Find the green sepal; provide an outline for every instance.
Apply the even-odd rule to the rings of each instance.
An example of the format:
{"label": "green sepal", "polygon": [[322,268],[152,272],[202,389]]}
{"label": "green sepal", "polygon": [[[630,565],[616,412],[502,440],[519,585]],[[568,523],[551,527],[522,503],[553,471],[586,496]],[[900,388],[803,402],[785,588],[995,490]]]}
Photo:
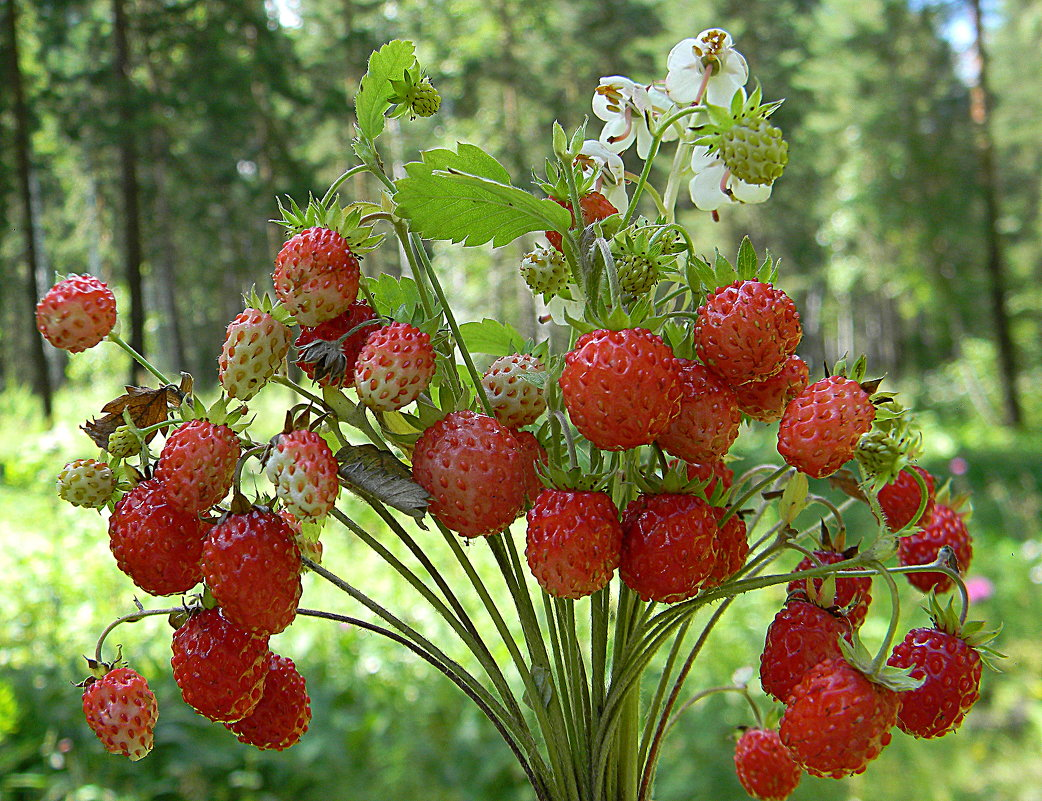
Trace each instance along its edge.
{"label": "green sepal", "polygon": [[932,588],[924,598],[923,607],[938,630],[961,639],[977,652],[981,659],[990,669],[1001,672],[996,663],[1007,655],[990,646],[1002,631],[1002,626],[990,626],[984,621],[973,621],[961,622],[959,614],[955,609],[954,598],[949,597],[944,605],[937,597],[935,592]]}
{"label": "green sepal", "polygon": [[707,261],[697,257],[689,260],[687,271],[688,284],[695,293],[700,290],[707,295],[718,289],[730,285],[736,281],[754,280],[774,284],[777,280],[780,261],[773,258],[766,250],[761,261],[750,240],[746,235],[739,248],[738,256],[734,264],[717,251],[712,265]]}
{"label": "green sepal", "polygon": [[266,293],[258,293],[256,285],[253,285],[248,293],[243,294],[244,307],[254,309],[271,315],[275,320],[284,325],[290,326],[296,323],[293,316],[283,305],[280,301],[273,300],[271,296]]}
{"label": "green sepal", "polygon": [[872,682],[879,684],[895,692],[902,692],[917,689],[923,684],[925,678],[912,678],[911,673],[916,667],[899,668],[885,664],[873,673],[872,665],[874,658],[864,645],[855,631],[852,636],[852,642],[848,642],[842,634],[838,636],[839,647],[845,660]]}
{"label": "green sepal", "polygon": [[537,474],[547,488],[569,491],[594,492],[605,492],[610,485],[613,472],[594,472],[582,467],[564,468],[547,464],[537,463]]}
{"label": "green sepal", "polygon": [[275,198],[282,218],[269,221],[283,226],[293,235],[314,227],[320,227],[335,231],[343,237],[354,254],[359,255],[376,249],[386,237],[382,234],[374,235],[372,226],[361,226],[362,213],[373,206],[369,203],[351,204],[342,208],[338,204],[340,195],[335,195],[325,204],[310,195],[308,204],[302,209],[293,198],[287,196],[285,206],[281,199]]}

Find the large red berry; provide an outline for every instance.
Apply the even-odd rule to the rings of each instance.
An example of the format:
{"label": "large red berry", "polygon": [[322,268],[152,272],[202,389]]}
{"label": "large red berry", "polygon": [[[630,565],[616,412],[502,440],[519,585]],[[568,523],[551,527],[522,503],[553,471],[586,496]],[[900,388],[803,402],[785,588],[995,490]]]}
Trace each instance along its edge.
{"label": "large red berry", "polygon": [[547,451],[531,432],[511,430],[521,456],[523,480],[526,498],[530,504],[544,488],[536,469],[537,464],[547,465]]}
{"label": "large red berry", "polygon": [[297,234],[287,241],[277,256],[273,280],[274,288],[278,298],[301,326],[316,326],[341,314],[355,301],[359,286],[360,270],[358,260],[343,237],[338,233],[327,228],[314,227]]}
{"label": "large red berry", "polygon": [[[589,192],[579,199],[583,220],[584,227],[618,213],[618,209],[600,192]],[[555,231],[547,231],[546,236],[551,245],[558,251],[562,251],[562,235]],[[575,224],[575,215],[570,203],[553,197],[553,200],[570,211],[573,225]]]}
{"label": "large red berry", "polygon": [[[732,576],[744,566],[749,550],[747,527],[744,521],[738,514],[733,514],[722,526],[718,526],[718,531],[714,545],[716,557],[711,573],[704,583],[706,587],[717,586]],[[716,514],[719,521],[728,510],[717,508]]]}
{"label": "large red berry", "polygon": [[54,347],[76,353],[94,347],[109,334],[116,322],[116,303],[114,295],[104,282],[91,275],[79,275],[73,274],[53,286],[39,302],[36,307],[36,327]]}
{"label": "large red berry", "polygon": [[245,401],[251,399],[281,367],[287,355],[291,340],[291,330],[268,313],[249,307],[238,315],[227,327],[225,340],[219,359],[219,381],[229,397]]}
{"label": "large red berry", "polygon": [[812,477],[821,478],[832,474],[852,458],[859,438],[871,428],[876,413],[869,396],[856,381],[837,375],[820,380],[809,386],[789,403],[782,417],[778,434],[778,450],[788,464]]}
{"label": "large red berry", "polygon": [[[960,573],[965,573],[969,566],[973,555],[972,540],[962,515],[950,507],[935,502],[931,515],[915,533],[898,539],[898,559],[902,566],[929,564],[935,561],[941,548],[947,545],[953,550],[957,560]],[[953,588],[953,580],[941,572],[906,573],[909,582],[924,592],[932,589],[940,594]]]}
{"label": "large red berry", "polygon": [[338,464],[331,449],[323,437],[314,431],[296,430],[276,436],[265,466],[266,474],[275,486],[277,496],[282,502],[285,508],[302,521],[316,520],[326,515],[333,507],[339,493]]}
{"label": "large red berry", "polygon": [[679,412],[655,441],[667,452],[689,462],[711,461],[724,455],[737,437],[741,419],[734,391],[719,377],[703,365],[690,360],[680,359],[681,397]]}
{"label": "large red berry", "polygon": [[761,801],[782,801],[792,794],[800,782],[802,771],[780,739],[779,732],[774,729],[751,728],[744,731],[737,742],[734,758],[737,775],[742,786],[749,795]]}
{"label": "large red berry", "polygon": [[485,373],[481,381],[497,420],[509,428],[517,428],[534,423],[546,408],[543,386],[525,379],[530,376],[538,378],[545,375],[546,366],[534,356],[527,354],[515,354],[497,358]]}
{"label": "large red berry", "polygon": [[261,700],[250,714],[242,719],[224,724],[242,742],[264,750],[283,750],[296,744],[308,729],[311,718],[310,699],[304,678],[297,670],[291,659],[269,652]]}
{"label": "large red berry", "polygon": [[355,384],[360,398],[369,408],[379,411],[390,411],[400,409],[415,400],[428,386],[435,373],[435,353],[427,334],[406,323],[394,322],[370,334],[356,361]]}
{"label": "large red berry", "polygon": [[166,595],[187,592],[203,578],[199,563],[205,537],[211,526],[193,514],[182,511],[169,502],[162,482],[150,480],[138,484],[116,504],[108,526],[110,548],[119,568],[131,578],[135,585],[153,595]]}
{"label": "large red berry", "polygon": [[863,772],[869,762],[877,757],[891,739],[890,731],[896,722],[900,702],[898,693],[872,681],[842,658],[820,662],[809,670],[793,690],[781,723],[780,732],[781,740],[804,770],[814,776],[839,778]]}
{"label": "large red berry", "polygon": [[773,422],[781,418],[788,403],[807,387],[809,379],[809,370],[805,362],[798,356],[793,353],[786,361],[781,371],[775,375],[765,379],[745,383],[735,387],[739,408],[745,414],[761,422]]}
{"label": "large red berry", "polygon": [[938,737],[956,730],[969,710],[978,699],[982,668],[982,662],[976,650],[960,637],[934,628],[917,628],[909,632],[901,643],[897,645],[888,661],[889,665],[900,668],[912,668],[910,674],[912,678],[924,680],[919,688],[901,693],[901,706],[898,716],[898,726],[908,734],[921,738]]}
{"label": "large red berry", "polygon": [[281,632],[293,621],[302,589],[300,574],[301,557],[292,531],[280,515],[260,507],[255,507],[246,513],[226,515],[212,530],[203,547],[201,566],[205,580],[227,619],[236,626],[252,634],[267,635]]}
{"label": "large red berry", "polygon": [[231,486],[237,461],[241,453],[241,446],[237,436],[231,428],[202,419],[195,419],[183,424],[168,436],[155,469],[154,477],[162,481],[171,504],[188,513],[200,513],[212,507],[227,494]]}
{"label": "large red berry", "polygon": [[803,599],[790,598],[776,615],[767,631],[760,666],[760,680],[764,691],[783,703],[787,703],[793,689],[810,668],[824,660],[841,657],[839,637],[850,639],[852,631],[851,625],[843,616],[833,613]]}
{"label": "large red berry", "polygon": [[380,327],[379,318],[366,301],[356,301],[343,313],[314,327],[302,326],[294,345],[300,355],[295,364],[304,371],[307,376],[323,386],[339,387],[353,385],[357,360],[368,336]]}
{"label": "large red berry", "polygon": [[697,352],[702,362],[734,386],[769,377],[779,372],[802,338],[800,319],[794,303],[783,291],[774,288],[771,284],[754,280],[739,280],[710,294],[698,311],[694,335]]}
{"label": "large red berry", "polygon": [[451,413],[427,429],[416,443],[413,453],[413,478],[431,495],[428,511],[444,525],[466,537],[482,536],[497,533],[510,524],[520,511],[525,495],[524,473],[521,454],[511,432],[491,417],[466,410]]}
{"label": "large red berry", "polygon": [[130,668],[118,668],[107,673],[87,686],[82,697],[82,707],[87,722],[109,752],[126,756],[132,761],[140,760],[152,750],[154,729],[158,716],[158,708],[156,698],[143,677]]}
{"label": "large red berry", "polygon": [[202,715],[216,722],[227,722],[239,720],[251,713],[260,700],[265,680],[269,637],[253,635],[232,624],[216,609],[209,609],[191,616],[173,635],[171,661],[174,679],[181,691],[185,702]]}
{"label": "large red berry", "polygon": [[[867,577],[834,577],[835,590],[831,605],[839,608],[855,629],[860,628],[864,621],[871,601],[872,579]],[[813,553],[821,565],[835,564],[850,558],[844,553],[819,550]],[[797,594],[807,599],[807,580],[792,580],[786,589],[790,595]],[[820,566],[809,558],[804,558],[796,567],[797,572],[807,570]],[[820,593],[824,579],[816,578],[811,580],[815,592]]]}
{"label": "large red berry", "polygon": [[921,523],[928,521],[934,505],[934,479],[932,475],[919,466],[912,466],[901,471],[895,480],[885,485],[879,492],[877,497],[888,526],[892,531],[897,531],[909,524],[919,508],[922,498],[922,491],[910,471],[915,470],[922,477],[927,488],[927,501],[920,518]]}
{"label": "large red berry", "polygon": [[664,432],[678,411],[681,391],[678,360],[661,338],[644,329],[607,330],[601,329],[583,335],[565,358],[566,365],[559,380],[564,402],[570,418],[582,435],[599,448],[606,450],[623,450],[651,443]]}
{"label": "large red berry", "polygon": [[527,517],[528,522],[526,555],[531,571],[545,591],[557,597],[577,599],[602,589],[611,579],[619,563],[622,540],[622,530],[615,505],[606,493],[596,492],[545,489],[537,498]]}
{"label": "large red berry", "polygon": [[623,540],[620,574],[626,585],[646,601],[673,603],[692,598],[713,572],[717,558],[716,546],[718,531],[716,508],[694,495],[661,493],[640,496],[628,505],[622,518]]}
{"label": "large red berry", "polygon": [[[687,462],[686,467],[686,474],[689,480],[697,480],[707,483],[704,491],[707,499],[712,497],[719,485],[724,491],[731,488],[734,478],[734,472],[728,468],[722,459],[714,459],[704,462]],[[670,462],[671,468],[676,462]]]}

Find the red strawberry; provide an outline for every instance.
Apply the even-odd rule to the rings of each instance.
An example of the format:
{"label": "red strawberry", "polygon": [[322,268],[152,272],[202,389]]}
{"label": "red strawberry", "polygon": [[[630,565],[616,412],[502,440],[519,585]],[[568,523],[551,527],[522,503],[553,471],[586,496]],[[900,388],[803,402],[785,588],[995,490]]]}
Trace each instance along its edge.
{"label": "red strawberry", "polygon": [[[738,514],[731,516],[724,525],[718,528],[718,533],[714,545],[717,556],[711,573],[704,583],[706,587],[716,586],[724,582],[744,566],[749,550],[746,524]],[[718,521],[727,510],[722,508],[716,508]]]}
{"label": "red strawberry", "polygon": [[498,421],[509,428],[518,428],[534,423],[546,408],[543,387],[525,379],[527,375],[538,376],[545,375],[545,365],[535,357],[527,354],[514,354],[496,359],[485,373],[481,381]]}
{"label": "red strawberry", "polygon": [[226,619],[239,628],[258,636],[279,633],[292,623],[301,593],[300,554],[291,529],[279,515],[260,507],[255,507],[246,513],[225,515],[212,530],[203,547],[201,566],[207,584],[221,608]]}
{"label": "red strawberry", "polygon": [[255,636],[233,625],[215,608],[192,615],[174,634],[172,641],[172,660],[173,676],[186,702],[202,715],[216,722],[227,722],[239,720],[251,713],[260,700],[265,679],[268,650],[268,636]]}
{"label": "red strawberry", "polygon": [[794,792],[801,779],[802,771],[780,739],[779,732],[774,729],[751,728],[744,731],[736,744],[734,759],[737,775],[742,786],[749,795],[762,801],[782,801]]}
{"label": "red strawberry", "polygon": [[428,335],[406,323],[394,322],[370,334],[356,361],[355,383],[360,398],[369,408],[379,411],[397,410],[414,401],[428,386],[435,373],[435,354]]}
{"label": "red strawberry", "polygon": [[841,657],[839,638],[850,639],[852,631],[850,622],[843,617],[800,598],[790,598],[776,615],[766,633],[764,649],[761,655],[760,678],[764,691],[783,703],[788,703],[790,694],[809,669],[821,661]]}
{"label": "red strawberry", "polygon": [[711,461],[724,455],[737,437],[741,419],[734,391],[719,377],[703,365],[680,358],[681,396],[679,412],[656,441],[665,451],[689,462]]}
{"label": "red strawberry", "polygon": [[879,492],[877,497],[888,526],[893,531],[897,531],[909,524],[919,508],[922,495],[919,485],[913,477],[909,470],[916,470],[925,482],[928,492],[927,502],[919,522],[924,523],[928,521],[934,504],[934,477],[925,470],[917,466],[912,466],[901,471],[893,482],[886,484]]}
{"label": "red strawberry", "polygon": [[291,659],[269,652],[265,668],[266,672],[261,699],[252,712],[240,720],[224,724],[242,742],[264,750],[283,750],[296,744],[308,729],[311,718],[310,700],[304,679]]}
{"label": "red strawberry", "polygon": [[526,555],[531,571],[546,592],[557,597],[577,599],[602,589],[611,579],[619,563],[622,540],[622,530],[615,505],[606,493],[596,492],[544,489],[537,498],[527,517],[528,522]]}
{"label": "red strawberry", "polygon": [[640,496],[628,505],[621,521],[624,533],[620,572],[623,582],[643,599],[672,604],[693,597],[712,574],[717,560],[716,544],[718,533],[716,509],[694,495],[662,493]]}
{"label": "red strawberry", "polygon": [[138,484],[116,504],[108,526],[110,548],[119,568],[131,578],[135,585],[153,595],[166,595],[187,592],[203,578],[199,564],[205,537],[211,526],[193,514],[184,512],[171,505],[161,481],[149,480]]}
{"label": "red strawberry", "polygon": [[781,421],[778,434],[778,450],[788,464],[812,477],[821,478],[830,475],[851,459],[860,437],[870,429],[875,416],[875,410],[868,395],[855,380],[836,375],[821,380],[809,386],[788,404]]}
{"label": "red strawberry", "polygon": [[54,347],[77,353],[93,347],[99,343],[110,333],[116,322],[116,303],[114,295],[104,282],[93,276],[73,274],[53,286],[39,302],[36,307],[36,327]]}
{"label": "red strawberry", "polygon": [[[589,192],[579,199],[583,220],[584,227],[618,213],[618,209],[600,192]],[[557,251],[562,251],[562,235],[555,231],[546,231],[546,238]],[[572,226],[575,226],[575,215],[570,203],[556,198],[551,198],[557,203],[571,212]]]}
{"label": "red strawberry", "polygon": [[[936,502],[931,515],[915,533],[898,539],[898,559],[901,566],[928,564],[935,561],[941,548],[946,545],[954,550],[960,573],[965,573],[969,566],[973,555],[972,540],[962,515],[950,507]],[[938,593],[948,592],[953,586],[953,581],[943,573],[936,572],[906,573],[909,582],[924,592],[932,589]]]}
{"label": "red strawberry", "polygon": [[[872,581],[870,577],[836,577],[835,582],[835,591],[832,605],[839,608],[855,630],[860,628],[864,621],[871,601],[871,593]],[[817,550],[814,554],[822,565],[836,564],[849,558],[846,554],[830,551]],[[787,590],[790,595],[797,595],[807,599],[807,580],[795,580],[789,583]],[[804,558],[796,567],[797,571],[808,570],[818,566],[808,558]],[[815,591],[820,592],[824,579],[816,578],[811,580]]]}
{"label": "red strawberry", "polygon": [[[722,485],[724,490],[730,489],[733,483],[734,473],[721,459],[715,459],[704,462],[688,462],[686,466],[686,472],[689,480],[708,481],[704,491],[707,499],[713,495],[718,485]],[[671,462],[671,467],[676,462]]]}
{"label": "red strawberry", "polygon": [[265,466],[266,474],[275,486],[277,496],[282,502],[285,508],[302,521],[315,520],[324,516],[332,509],[339,493],[338,464],[331,449],[320,434],[308,430],[296,430],[276,436]]}
{"label": "red strawberry", "polygon": [[694,334],[697,353],[702,362],[734,386],[769,377],[780,371],[801,340],[802,332],[799,315],[793,302],[783,291],[774,288],[771,284],[753,280],[740,280],[713,292],[699,309]]}
{"label": "red strawberry", "polygon": [[130,668],[117,668],[108,672],[101,678],[93,681],[86,687],[82,699],[83,711],[87,722],[109,752],[126,756],[132,761],[140,760],[152,750],[154,729],[158,716],[158,708],[155,696],[142,676]]}
{"label": "red strawberry", "polygon": [[343,313],[314,327],[302,326],[294,345],[300,355],[295,364],[309,377],[322,386],[342,387],[346,385],[353,385],[357,360],[368,336],[379,328],[378,318],[373,309],[364,301],[356,301]]}
{"label": "red strawberry", "polygon": [[483,536],[499,532],[511,523],[521,509],[525,494],[524,473],[521,454],[512,433],[491,417],[466,410],[451,413],[427,429],[416,443],[413,454],[413,477],[431,496],[428,511],[444,525],[466,537]]}
{"label": "red strawberry", "polygon": [[231,428],[202,419],[195,419],[183,424],[168,436],[155,469],[154,477],[162,482],[172,505],[188,513],[200,513],[210,508],[223,498],[230,489],[237,461],[242,451],[237,435]]}
{"label": "red strawberry", "polygon": [[780,732],[781,740],[804,770],[814,776],[839,778],[863,772],[869,762],[877,757],[891,739],[890,731],[896,722],[900,702],[898,693],[872,681],[842,658],[820,662],[809,670],[793,690],[781,723]]}
{"label": "red strawberry", "polygon": [[786,361],[781,371],[775,375],[762,380],[748,382],[735,387],[739,407],[742,412],[756,420],[767,423],[781,419],[787,404],[808,386],[809,371],[805,362],[799,356],[792,354]]}
{"label": "red strawberry", "polygon": [[253,398],[283,364],[289,349],[291,338],[291,330],[268,313],[249,307],[238,315],[227,327],[225,340],[219,360],[219,381],[229,397],[245,401]]}
{"label": "red strawberry", "polygon": [[583,335],[565,358],[566,365],[559,381],[565,405],[572,421],[582,435],[599,448],[606,450],[623,450],[650,443],[663,433],[679,410],[680,388],[679,365],[671,350],[659,337],[644,329],[606,330],[601,329]]}
{"label": "red strawberry", "polygon": [[925,680],[919,688],[901,693],[901,706],[898,716],[898,726],[907,733],[918,738],[938,737],[956,730],[969,710],[978,699],[982,668],[981,658],[975,649],[959,636],[933,628],[917,628],[909,632],[901,643],[897,645],[887,664],[899,668],[912,668],[910,675],[914,678]]}
{"label": "red strawberry", "polygon": [[544,488],[536,471],[536,464],[546,465],[547,461],[547,452],[531,432],[511,430],[521,457],[523,482],[527,499],[531,503]]}
{"label": "red strawberry", "polygon": [[341,314],[356,300],[359,285],[360,271],[358,259],[352,252],[346,240],[338,233],[327,228],[314,227],[297,234],[287,241],[277,256],[273,280],[274,288],[278,298],[301,326],[316,326]]}

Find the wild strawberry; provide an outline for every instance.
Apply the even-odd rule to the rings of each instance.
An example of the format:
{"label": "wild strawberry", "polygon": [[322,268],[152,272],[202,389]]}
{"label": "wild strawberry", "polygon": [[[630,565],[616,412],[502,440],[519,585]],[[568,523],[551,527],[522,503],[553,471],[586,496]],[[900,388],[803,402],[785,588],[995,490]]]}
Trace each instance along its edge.
{"label": "wild strawberry", "polygon": [[811,477],[820,478],[830,475],[852,458],[860,436],[870,429],[876,413],[868,394],[856,381],[835,374],[810,385],[788,404],[783,415],[778,432],[778,450],[788,464]]}
{"label": "wild strawberry", "polygon": [[210,508],[223,498],[230,489],[237,461],[242,451],[237,435],[231,428],[202,419],[195,419],[181,425],[167,437],[153,476],[162,482],[171,504],[185,512],[200,513]]}
{"label": "wild strawberry", "polygon": [[615,505],[606,493],[596,492],[544,489],[537,498],[527,517],[528,522],[526,555],[531,571],[546,592],[557,597],[577,599],[602,589],[611,579],[619,563],[622,540],[622,530]]}
{"label": "wild strawberry", "polygon": [[540,245],[533,251],[525,255],[520,265],[520,271],[523,279],[533,293],[555,295],[559,293],[567,286],[570,276],[568,265],[563,255],[559,250]]}
{"label": "wild strawberry", "polygon": [[276,634],[292,624],[302,589],[300,575],[300,553],[291,530],[279,515],[260,507],[255,507],[244,514],[228,513],[213,529],[202,547],[201,567],[206,582],[229,622],[249,633],[260,635]]}
{"label": "wild strawberry", "polygon": [[762,380],[780,372],[802,338],[800,319],[794,303],[783,291],[774,288],[771,284],[753,280],[738,281],[712,292],[698,311],[694,334],[697,353],[703,363],[734,386],[756,380]]}
{"label": "wild strawberry", "polygon": [[[950,507],[936,502],[930,516],[915,533],[898,539],[898,559],[902,566],[929,564],[935,561],[941,548],[947,545],[954,551],[960,573],[966,573],[973,556],[972,539],[962,515]],[[948,592],[953,586],[953,580],[941,572],[906,573],[911,584],[926,593],[932,589],[938,593]]]}
{"label": "wild strawberry", "polygon": [[[859,629],[865,620],[871,600],[872,581],[870,577],[834,577],[835,589],[830,606],[837,607],[848,620],[854,629]],[[813,553],[821,565],[835,564],[849,558],[847,554],[831,551],[817,550]],[[807,580],[793,580],[787,587],[787,593],[807,599]],[[807,570],[819,566],[809,558],[804,558],[796,567],[797,572]],[[821,592],[823,579],[815,578],[810,581],[816,594]]]}
{"label": "wild strawberry", "polygon": [[519,428],[534,423],[547,407],[542,385],[528,380],[528,376],[539,378],[545,376],[546,368],[536,357],[526,354],[514,354],[496,359],[484,374],[481,383],[493,408],[497,420],[508,428]]}
{"label": "wild strawberry", "polygon": [[66,464],[57,477],[57,488],[59,497],[75,506],[94,508],[103,507],[111,498],[116,488],[116,481],[109,464],[93,459],[78,459]]}
{"label": "wild strawberry", "polygon": [[767,631],[760,666],[761,685],[765,692],[783,703],[788,703],[790,694],[809,669],[822,661],[841,657],[839,637],[850,639],[852,631],[850,623],[847,619],[800,598],[790,598],[776,615]]}
{"label": "wild strawberry", "polygon": [[296,430],[276,436],[265,466],[266,474],[276,488],[276,494],[287,510],[302,521],[315,520],[324,516],[332,509],[339,493],[338,464],[328,444],[317,432],[306,430]]}
{"label": "wild strawberry", "polygon": [[773,729],[751,728],[745,730],[737,741],[734,758],[737,775],[742,787],[751,797],[765,801],[782,801],[794,792],[801,779],[802,771],[781,741],[778,730]]}
{"label": "wild strawberry", "polygon": [[230,722],[242,719],[252,712],[260,700],[267,671],[268,637],[255,636],[233,625],[216,609],[210,609],[192,615],[173,635],[171,664],[174,678],[186,703],[202,715],[215,722]]}
{"label": "wild strawberry", "polygon": [[294,345],[299,355],[296,365],[321,386],[341,387],[353,384],[357,360],[368,336],[380,327],[379,318],[366,301],[356,301],[343,313],[314,327],[302,326]]}
{"label": "wild strawberry", "polygon": [[229,397],[245,401],[254,397],[283,364],[289,349],[291,338],[291,330],[268,313],[252,308],[246,308],[228,325],[225,339],[219,359],[219,381]]}
{"label": "wild strawberry", "polygon": [[961,637],[935,628],[917,628],[909,632],[902,642],[897,645],[888,661],[889,665],[900,668],[912,668],[910,675],[916,679],[924,679],[920,688],[901,693],[901,706],[898,716],[898,726],[905,732],[917,738],[935,738],[956,730],[969,710],[978,699],[982,668],[981,658],[975,649]]}
{"label": "wild strawberry", "polygon": [[[309,559],[317,564],[321,564],[324,549],[322,542],[318,539],[312,539],[304,535],[302,523],[291,513],[283,508],[278,511],[278,515],[286,523],[293,535],[296,544],[300,552],[301,557]],[[300,573],[305,573],[309,569],[301,562]]]}
{"label": "wild strawberry", "polygon": [[356,300],[360,276],[359,262],[345,239],[338,233],[327,228],[313,227],[298,233],[286,242],[277,256],[273,280],[276,295],[301,326],[316,326],[341,314]]}
{"label": "wild strawberry", "polygon": [[153,595],[167,595],[186,592],[196,585],[202,578],[199,562],[205,537],[211,526],[193,514],[180,510],[169,501],[163,484],[155,479],[139,483],[116,504],[108,526],[110,548],[119,568],[140,588]]}
{"label": "wild strawberry", "polygon": [[240,720],[223,724],[242,742],[264,750],[283,750],[296,744],[308,729],[311,718],[310,700],[304,679],[291,659],[269,652],[265,668],[266,674],[263,685],[263,693],[258,704],[250,714]]}
{"label": "wild strawberry", "polygon": [[736,386],[735,390],[739,407],[742,412],[756,420],[767,423],[781,419],[787,404],[807,387],[809,372],[807,365],[799,356],[792,354],[786,361],[781,371],[775,375],[759,381],[752,381]]}
{"label": "wild strawberry", "polygon": [[821,661],[808,671],[792,691],[780,728],[781,740],[804,770],[814,776],[839,778],[863,772],[869,762],[877,757],[891,739],[890,731],[895,724],[900,703],[899,694],[873,681],[842,658]]}
{"label": "wild strawberry", "polygon": [[110,434],[105,448],[114,459],[126,459],[141,452],[141,442],[130,427],[126,425],[120,425]]}
{"label": "wild strawberry", "polygon": [[397,410],[414,401],[428,386],[435,372],[434,350],[427,334],[406,323],[394,322],[370,334],[356,361],[355,383],[360,398],[369,408],[379,411]]}
{"label": "wild strawberry", "polygon": [[704,366],[693,361],[680,358],[681,398],[679,411],[656,441],[665,451],[689,462],[711,461],[724,455],[737,437],[741,419],[734,391],[720,378]]}
{"label": "wild strawberry", "polygon": [[91,275],[79,275],[73,274],[53,286],[36,305],[36,327],[54,347],[76,353],[92,348],[108,336],[116,322],[116,303],[114,295],[104,282]]}
{"label": "wild strawberry", "polygon": [[451,413],[424,431],[413,450],[413,477],[431,496],[428,511],[444,525],[465,537],[485,536],[502,530],[514,520],[521,508],[525,492],[522,456],[510,431],[490,417],[466,410]]}
{"label": "wild strawberry", "polygon": [[512,430],[511,432],[521,456],[523,482],[526,497],[529,503],[533,502],[544,487],[538,476],[536,469],[537,464],[547,465],[547,454],[545,449],[538,440],[531,432]]}
{"label": "wild strawberry", "polygon": [[87,685],[82,698],[83,711],[87,722],[109,752],[126,756],[132,761],[140,760],[152,750],[154,729],[158,716],[158,708],[156,698],[143,677],[132,669],[124,667],[112,670]]}
{"label": "wild strawberry", "polygon": [[[582,196],[579,200],[583,218],[583,227],[588,226],[595,222],[599,221],[618,213],[618,209],[600,192],[589,192]],[[557,251],[562,251],[562,235],[555,231],[546,231],[546,238]],[[570,203],[553,197],[557,203],[571,212],[573,228],[575,224],[575,215]]]}
{"label": "wild strawberry", "polygon": [[659,337],[644,329],[602,330],[581,335],[574,350],[565,355],[566,364],[559,383],[569,416],[582,435],[599,448],[606,450],[623,450],[650,443],[662,434],[678,411],[681,391],[678,361],[670,349]]}
{"label": "wild strawberry", "polygon": [[420,82],[410,85],[407,91],[405,99],[413,116],[426,117],[432,116],[440,109],[441,98],[439,93],[428,78],[424,78]]}
{"label": "wild strawberry", "polygon": [[788,145],[782,137],[782,131],[760,114],[748,114],[738,118],[733,126],[722,132],[719,148],[720,157],[734,176],[745,183],[757,185],[771,185],[781,175],[788,160]]}
{"label": "wild strawberry", "polygon": [[877,497],[888,527],[893,531],[897,531],[909,524],[918,510],[923,495],[918,483],[913,477],[909,470],[916,470],[926,483],[928,498],[919,522],[924,523],[928,521],[934,505],[934,479],[932,475],[919,466],[912,466],[901,471],[896,479],[880,489]]}
{"label": "wild strawberry", "polygon": [[[689,480],[708,481],[704,491],[707,499],[712,497],[718,485],[724,490],[730,489],[733,483],[734,477],[733,471],[727,467],[722,459],[715,459],[704,462],[686,462],[686,474]],[[671,461],[671,466],[676,463]]]}
{"label": "wild strawberry", "polygon": [[646,601],[674,603],[693,597],[712,573],[717,559],[716,544],[718,532],[716,509],[694,495],[662,493],[639,496],[627,506],[622,519],[623,539],[620,574],[626,585]]}
{"label": "wild strawberry", "polygon": [[[718,532],[714,544],[716,559],[711,572],[704,583],[706,587],[718,586],[739,571],[744,565],[749,552],[747,529],[746,524],[740,516],[735,513],[722,526],[718,526]],[[727,509],[717,508],[716,512],[718,520],[723,517]]]}

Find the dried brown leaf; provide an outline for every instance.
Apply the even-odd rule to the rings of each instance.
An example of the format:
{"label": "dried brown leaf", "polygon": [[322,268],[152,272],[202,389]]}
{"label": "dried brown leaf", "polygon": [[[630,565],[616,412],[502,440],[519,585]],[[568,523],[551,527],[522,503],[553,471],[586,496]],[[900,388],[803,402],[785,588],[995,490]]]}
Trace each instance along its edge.
{"label": "dried brown leaf", "polygon": [[[170,410],[180,405],[184,397],[183,388],[191,386],[190,379],[182,379],[181,388],[170,385],[156,389],[146,387],[126,386],[126,393],[106,403],[101,409],[102,417],[87,421],[81,427],[100,448],[107,448],[109,437],[118,427],[125,424],[123,413],[127,410],[137,428],[147,428],[168,418]],[[151,440],[157,432],[153,431],[146,435],[146,440]]]}

